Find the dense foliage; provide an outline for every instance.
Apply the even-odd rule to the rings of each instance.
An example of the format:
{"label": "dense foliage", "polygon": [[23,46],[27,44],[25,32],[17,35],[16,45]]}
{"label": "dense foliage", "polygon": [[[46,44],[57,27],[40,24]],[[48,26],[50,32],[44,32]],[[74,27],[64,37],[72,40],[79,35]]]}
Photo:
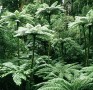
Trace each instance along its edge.
{"label": "dense foliage", "polygon": [[0,90],[93,90],[93,71],[92,73],[93,67],[93,21],[93,5],[92,0],[0,0],[0,55]]}

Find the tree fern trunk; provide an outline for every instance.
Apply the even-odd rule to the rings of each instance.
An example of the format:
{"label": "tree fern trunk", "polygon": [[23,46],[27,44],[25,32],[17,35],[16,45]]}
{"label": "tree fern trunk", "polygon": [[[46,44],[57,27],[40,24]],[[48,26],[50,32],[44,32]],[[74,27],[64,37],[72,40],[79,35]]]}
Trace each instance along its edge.
{"label": "tree fern trunk", "polygon": [[25,0],[19,0],[19,11],[22,11],[22,9],[25,3]]}
{"label": "tree fern trunk", "polygon": [[83,30],[84,38],[85,50],[85,66],[89,65],[88,64],[88,58],[87,47],[86,36],[84,28],[84,24],[83,26]]}
{"label": "tree fern trunk", "polygon": [[48,17],[48,22],[51,27],[51,14],[49,12]]}
{"label": "tree fern trunk", "polygon": [[80,27],[80,38],[79,42],[81,46],[81,37],[82,36],[81,32],[82,34],[81,29]]}
{"label": "tree fern trunk", "polygon": [[[52,30],[51,25],[51,14],[49,12],[48,17],[48,22],[50,26],[50,27]],[[51,43],[49,41],[48,50],[48,58],[50,55],[51,47]]]}
{"label": "tree fern trunk", "polygon": [[34,59],[35,47],[35,43],[36,35],[33,35],[33,46],[32,57],[32,61],[31,68],[33,68],[34,63]]}
{"label": "tree fern trunk", "polygon": [[[19,45],[19,37],[17,41],[18,47],[18,58],[20,58],[20,54]],[[18,20],[17,23],[17,29],[18,31],[19,24]]]}
{"label": "tree fern trunk", "polygon": [[88,62],[89,64],[89,60],[90,52],[90,45],[91,33],[91,26],[89,26],[89,31],[88,40],[89,38],[88,43]]}
{"label": "tree fern trunk", "polygon": [[49,41],[48,50],[48,58],[50,55],[51,45]]}
{"label": "tree fern trunk", "polygon": [[61,51],[62,51],[61,55],[64,60],[64,42],[62,42],[61,45]]}
{"label": "tree fern trunk", "polygon": [[46,55],[47,50],[47,46],[46,41],[43,42],[44,46],[44,55]]}
{"label": "tree fern trunk", "polygon": [[74,1],[72,0],[71,3],[72,3],[71,10],[71,15],[74,16],[73,9],[73,5]]}

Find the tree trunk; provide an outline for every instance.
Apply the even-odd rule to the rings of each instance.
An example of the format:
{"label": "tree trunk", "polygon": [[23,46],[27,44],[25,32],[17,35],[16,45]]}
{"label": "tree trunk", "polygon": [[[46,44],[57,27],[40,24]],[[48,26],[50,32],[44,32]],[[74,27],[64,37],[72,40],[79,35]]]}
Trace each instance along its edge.
{"label": "tree trunk", "polygon": [[[20,54],[19,45],[19,37],[17,41],[18,47],[18,58],[20,58]],[[18,31],[19,24],[18,20],[17,23],[17,29]]]}
{"label": "tree trunk", "polygon": [[48,58],[50,55],[51,47],[51,43],[49,41],[48,48]]}
{"label": "tree trunk", "polygon": [[91,37],[91,26],[89,26],[89,30],[88,41],[88,63],[89,63],[90,51],[90,43],[91,39],[90,41]]}
{"label": "tree trunk", "polygon": [[61,49],[62,53],[61,53],[63,60],[64,58],[64,42],[62,42],[61,45]]}
{"label": "tree trunk", "polygon": [[36,35],[33,35],[33,46],[32,57],[32,61],[31,68],[33,68],[34,64],[34,57],[35,49],[35,45]]}
{"label": "tree trunk", "polygon": [[19,0],[19,11],[22,11],[22,9],[25,3],[25,0]]}
{"label": "tree trunk", "polygon": [[[50,26],[51,30],[52,29],[51,24],[51,14],[49,12],[48,17],[48,22]],[[49,41],[48,48],[48,58],[50,55],[51,47],[51,43]]]}
{"label": "tree trunk", "polygon": [[74,1],[72,0],[71,3],[72,3],[71,10],[71,15],[75,16],[74,15],[73,10],[73,5]]}
{"label": "tree trunk", "polygon": [[87,48],[86,35],[84,28],[84,24],[83,26],[83,30],[84,38],[85,50],[85,66],[89,65],[88,64],[88,57]]}
{"label": "tree trunk", "polygon": [[49,12],[48,17],[48,22],[51,28],[51,14]]}
{"label": "tree trunk", "polygon": [[81,46],[81,38],[82,34],[81,29],[80,27],[80,39],[79,42]]}

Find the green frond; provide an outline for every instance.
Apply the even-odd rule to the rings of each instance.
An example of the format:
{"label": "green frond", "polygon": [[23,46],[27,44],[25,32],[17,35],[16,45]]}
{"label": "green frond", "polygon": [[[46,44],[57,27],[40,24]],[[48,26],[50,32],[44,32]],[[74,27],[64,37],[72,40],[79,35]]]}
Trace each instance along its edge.
{"label": "green frond", "polygon": [[82,90],[86,88],[87,86],[88,88],[88,84],[89,86],[93,80],[92,78],[85,76],[81,75],[80,77],[75,79],[72,83],[73,90]]}
{"label": "green frond", "polygon": [[52,79],[44,83],[43,82],[41,88],[40,86],[38,90],[48,90],[49,89],[50,90],[51,87],[51,90],[83,90],[91,84],[92,84],[93,79],[85,76],[80,76],[80,77],[73,79],[72,82],[69,82],[64,79],[60,78],[58,78]]}
{"label": "green frond", "polygon": [[32,23],[33,23],[33,17],[29,14],[25,14],[27,13],[19,12],[17,9],[14,13],[8,12],[10,11],[5,12],[5,13],[2,17],[1,15],[1,19],[0,22],[7,23],[9,24],[15,22],[13,23],[19,22],[24,23],[25,20],[25,22],[28,21]]}
{"label": "green frond", "polygon": [[13,63],[9,62],[8,62],[1,64],[5,67],[16,70],[17,69],[17,65],[16,67]]}
{"label": "green frond", "polygon": [[53,68],[52,72],[59,77],[64,78],[65,78],[70,81],[71,80],[76,77],[79,76],[80,73],[79,70],[81,67],[80,65],[76,64],[67,64],[65,65],[63,64],[58,63],[56,64],[55,65]]}
{"label": "green frond", "polygon": [[28,29],[24,27],[19,27],[17,31],[15,31],[16,35],[13,36],[16,37],[25,36],[26,34],[26,32]]}
{"label": "green frond", "polygon": [[56,2],[55,2],[50,6],[53,7],[57,6],[58,2],[57,0]]}
{"label": "green frond", "polygon": [[93,65],[92,65],[88,67],[83,67],[81,71],[82,72],[83,72],[85,76],[89,76],[89,77],[93,78]]}
{"label": "green frond", "polygon": [[13,80],[16,84],[17,85],[21,85],[22,81],[22,80],[26,80],[27,76],[28,78],[31,73],[31,69],[27,67],[29,67],[29,65],[27,64],[23,64],[19,66],[15,65],[14,64],[10,62],[5,62],[7,63],[3,63],[0,67],[1,69],[0,70],[1,74],[0,72],[0,77],[3,78],[11,74],[13,78]]}
{"label": "green frond", "polygon": [[56,87],[51,86],[49,87],[48,87],[37,89],[40,90],[63,90],[61,88],[54,86]]}
{"label": "green frond", "polygon": [[87,17],[75,16],[75,21],[71,23],[68,24],[68,27],[71,28],[75,27],[79,25],[83,25],[88,23],[89,22]]}
{"label": "green frond", "polygon": [[20,73],[14,73],[12,77],[13,77],[13,81],[17,84],[15,85],[19,85],[20,86],[22,82],[21,80],[26,80],[26,76],[24,74]]}
{"label": "green frond", "polygon": [[93,22],[93,9],[92,9],[87,13],[86,17],[88,17],[89,21],[92,22]]}
{"label": "green frond", "polygon": [[51,74],[52,69],[52,65],[48,64],[42,64],[40,65],[35,67],[34,72],[35,70],[35,75],[39,76],[40,77],[46,78],[49,74],[50,72]]}
{"label": "green frond", "polygon": [[70,81],[79,76],[80,75],[80,71],[79,71],[81,67],[80,65],[76,64],[67,64],[65,65],[62,63],[63,64],[59,63],[54,64],[56,65],[45,64],[45,61],[44,64],[39,64],[39,66],[36,66],[35,69],[35,73],[36,75],[41,77],[45,79],[49,79],[47,80],[59,77],[61,78],[65,78]]}
{"label": "green frond", "polygon": [[36,13],[36,15],[41,14],[47,14],[54,13],[60,11],[63,13],[64,11],[65,13],[65,11],[62,6],[56,4],[59,2],[55,2],[49,7],[50,6],[44,3],[42,8],[39,8]]}
{"label": "green frond", "polygon": [[70,83],[63,79],[59,78],[54,78],[56,79],[49,80],[48,82],[44,83],[44,85],[37,90],[51,90],[49,89],[54,90],[70,90],[71,88],[71,87]]}
{"label": "green frond", "polygon": [[37,38],[41,38],[45,40],[45,39],[48,40],[53,37],[54,33],[54,31],[49,29],[48,30],[48,25],[41,26],[40,24],[39,24],[35,26],[32,25],[27,23],[25,27],[19,27],[17,31],[15,31],[16,35],[15,33],[15,37],[19,37],[27,35],[36,35]]}
{"label": "green frond", "polygon": [[42,56],[41,56],[36,60],[36,64],[42,64],[40,63],[46,64],[48,64],[53,60],[48,57],[49,56],[44,55]]}

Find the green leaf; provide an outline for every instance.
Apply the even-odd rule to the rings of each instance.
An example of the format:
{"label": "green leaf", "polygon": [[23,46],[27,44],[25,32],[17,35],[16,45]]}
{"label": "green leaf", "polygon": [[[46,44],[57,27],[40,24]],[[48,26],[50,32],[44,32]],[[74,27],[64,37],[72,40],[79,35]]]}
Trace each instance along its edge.
{"label": "green leaf", "polygon": [[13,75],[13,79],[17,86],[18,84],[20,86],[22,82],[22,78],[24,80],[26,80],[26,76],[24,74],[20,73],[14,73]]}
{"label": "green leaf", "polygon": [[4,66],[11,69],[15,69],[16,71],[17,67],[17,66],[10,62],[5,62],[7,63],[3,63]]}
{"label": "green leaf", "polygon": [[51,6],[51,7],[55,7],[58,3],[58,1],[54,2]]}

